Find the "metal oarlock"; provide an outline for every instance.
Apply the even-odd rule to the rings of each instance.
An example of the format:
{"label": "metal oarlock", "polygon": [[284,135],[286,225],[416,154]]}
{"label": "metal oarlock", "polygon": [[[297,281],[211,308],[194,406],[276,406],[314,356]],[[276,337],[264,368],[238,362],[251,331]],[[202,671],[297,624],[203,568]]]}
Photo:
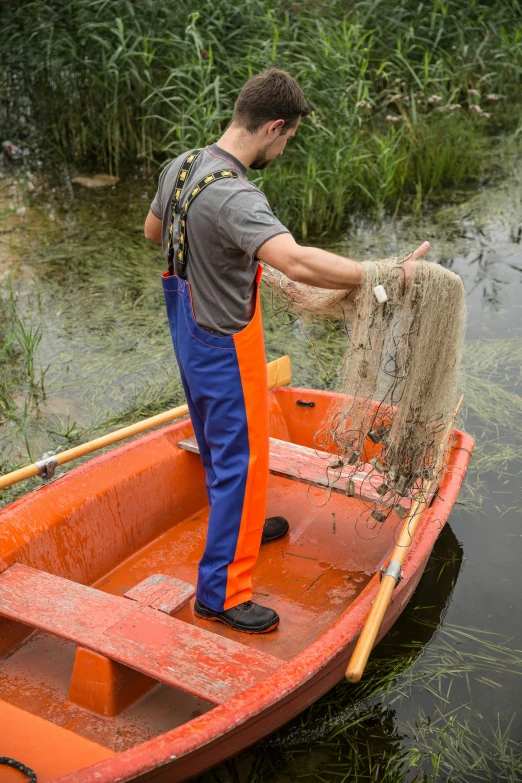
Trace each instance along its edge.
{"label": "metal oarlock", "polygon": [[45,456],[41,459],[36,461],[35,463],[38,468],[38,474],[42,479],[47,480],[52,479],[58,466],[58,462],[56,457],[53,455],[51,456]]}
{"label": "metal oarlock", "polygon": [[392,576],[395,580],[397,586],[402,579],[403,575],[402,568],[400,563],[392,560],[387,566],[386,569],[382,568],[380,570],[380,580],[382,580],[384,576]]}

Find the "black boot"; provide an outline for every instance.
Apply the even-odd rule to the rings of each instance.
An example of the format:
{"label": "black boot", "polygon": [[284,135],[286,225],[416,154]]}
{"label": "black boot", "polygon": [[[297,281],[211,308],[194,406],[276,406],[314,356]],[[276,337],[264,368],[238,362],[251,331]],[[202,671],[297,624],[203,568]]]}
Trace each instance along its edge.
{"label": "black boot", "polygon": [[289,525],[286,519],[280,516],[277,516],[266,519],[264,524],[261,542],[263,544],[272,542],[284,537],[289,532]]}
{"label": "black boot", "polygon": [[252,601],[246,601],[233,608],[220,612],[210,609],[196,600],[194,607],[194,614],[198,617],[214,621],[219,621],[236,630],[252,634],[257,633],[266,633],[276,628],[279,623],[279,616],[274,610],[257,604]]}

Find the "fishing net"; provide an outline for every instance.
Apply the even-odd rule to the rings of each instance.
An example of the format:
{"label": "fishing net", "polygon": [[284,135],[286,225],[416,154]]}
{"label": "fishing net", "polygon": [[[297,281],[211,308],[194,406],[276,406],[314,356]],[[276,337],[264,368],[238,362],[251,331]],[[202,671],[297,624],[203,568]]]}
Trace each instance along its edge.
{"label": "fishing net", "polygon": [[[366,498],[360,520],[369,529],[378,529],[393,511],[401,520],[407,517],[415,502],[429,496],[440,482],[449,462],[448,439],[457,398],[461,353],[465,323],[465,305],[462,281],[457,275],[435,263],[416,261],[412,280],[404,290],[404,275],[399,266],[404,259],[395,258],[363,263],[362,284],[354,291],[331,291],[295,283],[270,266],[264,269],[263,280],[275,300],[275,311],[285,310],[301,320],[327,319],[346,332],[346,348],[337,376],[340,391],[315,437],[315,446],[320,451],[338,455],[338,459],[325,465],[330,488],[343,484],[347,495]],[[388,298],[384,303],[379,302],[374,291],[377,285],[383,286]]]}

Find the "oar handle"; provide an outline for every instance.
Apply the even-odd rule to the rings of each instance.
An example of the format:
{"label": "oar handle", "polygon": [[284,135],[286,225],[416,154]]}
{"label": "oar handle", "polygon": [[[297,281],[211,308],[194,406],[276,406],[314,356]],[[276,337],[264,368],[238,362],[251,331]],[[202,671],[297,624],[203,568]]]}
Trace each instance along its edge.
{"label": "oar handle", "polygon": [[396,585],[396,579],[392,576],[383,576],[377,595],[362,631],[345,673],[346,678],[350,683],[355,683],[359,682],[365,669],[370,654],[377,638],[382,622],[390,601],[394,589]]}
{"label": "oar handle", "polygon": [[[346,678],[349,682],[356,683],[360,681],[369,657],[375,643],[394,590],[399,578],[401,570],[418,523],[427,505],[427,500],[425,499],[415,504],[412,515],[405,520],[398,542],[393,551],[390,561],[397,573],[396,576],[383,574],[378,591],[345,673]],[[426,499],[429,487],[424,486],[420,492]]]}
{"label": "oar handle", "polygon": [[[120,429],[86,443],[58,453],[53,459],[56,465],[61,465],[87,455],[131,437],[189,414],[189,407],[185,404]],[[289,384],[291,380],[291,364],[290,357],[286,355],[267,364],[267,380],[268,390]],[[40,474],[41,466],[35,463],[0,477],[0,491],[14,484]]]}

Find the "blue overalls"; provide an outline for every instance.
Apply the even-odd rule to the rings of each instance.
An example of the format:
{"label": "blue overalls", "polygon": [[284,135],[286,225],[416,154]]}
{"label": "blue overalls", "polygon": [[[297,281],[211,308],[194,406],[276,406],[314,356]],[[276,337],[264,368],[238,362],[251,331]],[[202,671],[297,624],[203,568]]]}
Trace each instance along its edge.
{"label": "blue overalls", "polygon": [[[217,171],[199,181],[181,207],[183,185],[199,155],[198,151],[188,156],[180,168],[172,202],[169,236],[169,271],[162,275],[163,287],[172,339],[189,410],[206,475],[206,485],[210,510],[205,551],[199,565],[196,598],[213,611],[224,611],[252,598],[252,572],[258,556],[266,510],[269,448],[267,374],[259,296],[260,265],[256,275],[256,302],[254,316],[246,327],[232,337],[209,333],[196,323],[193,311],[190,284],[182,276],[187,260],[187,239],[186,224],[189,207],[202,189],[225,177],[238,177],[237,173],[230,170]],[[173,229],[175,213],[180,214],[180,236],[176,257],[178,274],[174,272],[174,250]]]}

